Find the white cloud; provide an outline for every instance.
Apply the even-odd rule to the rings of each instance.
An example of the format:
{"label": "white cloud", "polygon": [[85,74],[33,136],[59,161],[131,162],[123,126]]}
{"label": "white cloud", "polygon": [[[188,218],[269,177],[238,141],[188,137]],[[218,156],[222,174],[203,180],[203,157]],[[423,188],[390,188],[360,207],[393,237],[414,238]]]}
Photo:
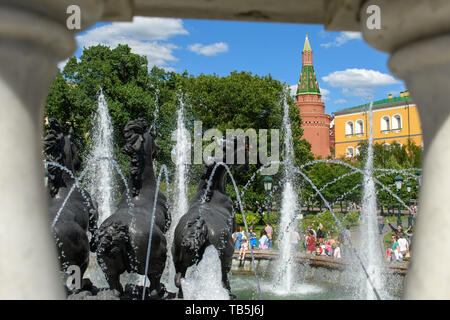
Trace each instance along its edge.
{"label": "white cloud", "polygon": [[361,32],[340,32],[339,36],[336,37],[332,42],[324,43],[323,43],[319,45],[326,48],[333,47],[338,47],[342,45],[351,40],[358,39],[362,39],[362,35]]}
{"label": "white cloud", "polygon": [[291,96],[295,97],[295,96],[297,92],[297,84],[293,85],[289,85],[288,88],[289,86],[289,91]]}
{"label": "white cloud", "polygon": [[373,93],[375,88],[379,86],[385,86],[389,85],[400,84],[401,82],[388,74],[384,74],[376,70],[358,69],[347,69],[343,71],[336,71],[326,76],[322,77],[323,81],[324,81],[331,86],[342,88],[342,92],[347,96],[367,96]]}
{"label": "white cloud", "polygon": [[80,47],[88,47],[100,44],[114,48],[119,44],[128,44],[133,53],[146,56],[149,63],[149,69],[153,66],[166,67],[167,62],[171,62],[179,60],[173,55],[173,51],[179,47],[171,43],[163,42],[174,36],[181,35],[188,35],[188,31],[184,29],[182,19],[176,19],[136,17],[135,17],[132,22],[116,22],[98,27],[76,37],[77,42]]}
{"label": "white cloud", "polygon": [[327,101],[331,99],[327,96],[330,94],[330,90],[324,88],[320,88],[321,95],[322,101]]}
{"label": "white cloud", "polygon": [[333,102],[336,104],[342,104],[347,103],[347,100],[345,99],[338,99]]}
{"label": "white cloud", "polygon": [[211,45],[205,45],[198,43],[188,46],[189,50],[198,54],[201,55],[211,56],[216,55],[220,53],[227,52],[228,50],[228,46],[227,44],[223,42],[218,42],[220,43],[209,44]]}
{"label": "white cloud", "polygon": [[69,59],[70,58],[68,58],[64,60],[59,62],[57,65],[57,66],[60,70],[61,71],[63,70]]}

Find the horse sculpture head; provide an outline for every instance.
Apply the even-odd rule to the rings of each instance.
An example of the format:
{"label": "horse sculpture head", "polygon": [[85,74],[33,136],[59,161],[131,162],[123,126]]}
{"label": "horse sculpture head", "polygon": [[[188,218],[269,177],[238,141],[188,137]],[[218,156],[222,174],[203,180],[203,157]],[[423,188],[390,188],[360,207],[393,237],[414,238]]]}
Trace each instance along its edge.
{"label": "horse sculpture head", "polygon": [[[69,134],[65,135],[63,126],[54,118],[49,118],[49,129],[47,134],[44,139],[44,151],[46,160],[57,163],[65,167],[74,172],[80,169],[82,161],[80,156],[78,155],[77,148],[74,142],[72,142],[73,132],[73,128],[70,129]],[[52,165],[48,165],[49,182],[50,194],[53,198],[57,194],[60,188],[67,187],[67,179],[69,179],[64,171],[57,167]]]}
{"label": "horse sculpture head", "polygon": [[215,155],[209,157],[206,161],[206,172],[202,178],[209,177],[209,176],[216,165],[221,162],[226,163],[229,168],[232,168],[236,171],[240,171],[248,166],[249,162],[249,148],[248,139],[244,136],[234,136],[227,139],[219,139],[214,142],[217,146]]}
{"label": "horse sculpture head", "polygon": [[126,143],[123,149],[123,153],[131,157],[130,168],[130,173],[132,193],[133,197],[139,195],[139,192],[142,187],[142,177],[147,161],[152,161],[156,156],[158,149],[155,142],[155,134],[151,127],[149,130],[145,119],[140,118],[138,119],[129,121],[124,128],[124,135],[126,139]]}

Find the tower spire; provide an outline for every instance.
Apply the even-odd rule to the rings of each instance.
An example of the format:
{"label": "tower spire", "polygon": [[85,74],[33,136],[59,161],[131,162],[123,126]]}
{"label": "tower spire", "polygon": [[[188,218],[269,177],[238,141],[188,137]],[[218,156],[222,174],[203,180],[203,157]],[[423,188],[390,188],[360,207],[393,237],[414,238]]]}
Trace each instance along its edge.
{"label": "tower spire", "polygon": [[298,84],[297,95],[306,94],[315,94],[320,95],[320,91],[317,80],[313,65],[313,54],[308,38],[308,34],[306,34],[304,48],[302,54],[302,70],[300,76],[299,82]]}
{"label": "tower spire", "polygon": [[308,34],[306,32],[305,44],[304,42],[304,47],[303,51],[312,51],[310,45],[308,38]]}

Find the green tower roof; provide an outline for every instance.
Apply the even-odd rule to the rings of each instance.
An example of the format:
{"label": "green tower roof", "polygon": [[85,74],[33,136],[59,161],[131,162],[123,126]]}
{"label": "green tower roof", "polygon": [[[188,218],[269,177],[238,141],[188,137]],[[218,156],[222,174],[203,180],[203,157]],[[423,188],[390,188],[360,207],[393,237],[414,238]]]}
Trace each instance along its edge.
{"label": "green tower roof", "polygon": [[[308,94],[316,94],[321,95],[316,75],[314,69],[313,65],[303,65],[298,84],[297,91],[297,95]],[[308,38],[308,35],[306,34],[305,42],[303,51],[310,51],[312,56],[312,52]]]}

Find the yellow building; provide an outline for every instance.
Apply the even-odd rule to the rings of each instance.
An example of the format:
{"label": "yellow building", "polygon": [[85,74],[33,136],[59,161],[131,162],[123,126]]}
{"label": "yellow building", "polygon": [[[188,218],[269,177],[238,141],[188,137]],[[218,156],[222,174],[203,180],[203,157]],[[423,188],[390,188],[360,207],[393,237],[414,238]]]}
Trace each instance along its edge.
{"label": "yellow building", "polygon": [[[422,141],[422,133],[418,111],[416,106],[409,95],[408,91],[400,93],[400,97],[393,97],[389,94],[389,98],[376,101],[373,102],[373,134],[374,142],[388,146],[394,143],[405,145],[410,138],[417,146],[423,146]],[[343,156],[349,158],[354,157],[359,154],[359,149],[358,144],[363,141],[367,141],[369,132],[369,118],[368,109],[369,105],[367,104],[342,110],[334,113],[335,147],[335,157],[338,158]]]}

